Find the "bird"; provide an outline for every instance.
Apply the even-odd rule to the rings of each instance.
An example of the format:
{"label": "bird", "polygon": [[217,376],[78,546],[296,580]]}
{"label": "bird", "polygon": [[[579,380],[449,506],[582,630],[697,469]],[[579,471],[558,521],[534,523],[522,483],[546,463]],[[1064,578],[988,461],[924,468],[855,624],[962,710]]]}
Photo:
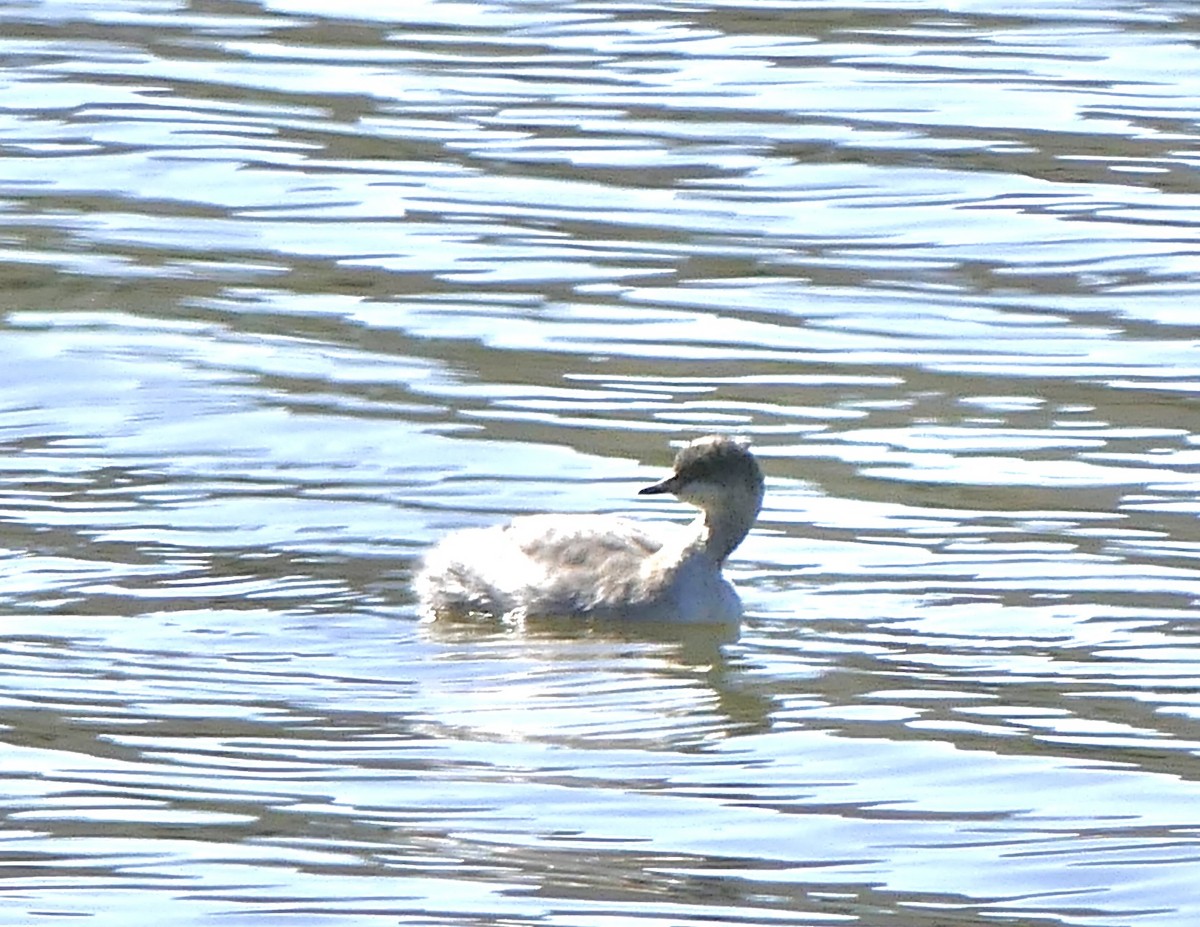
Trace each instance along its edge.
{"label": "bird", "polygon": [[746,441],[725,435],[706,435],[683,446],[676,455],[672,475],[639,491],[639,495],[671,494],[701,511],[690,525],[642,523],[614,515],[543,514],[517,517],[506,525],[461,530],[448,535],[427,554],[414,584],[424,620],[482,615],[504,619],[549,618],[601,618],[700,623],[737,623],[743,611],[739,595],[721,573],[723,563],[749,532],[762,507],[765,478]]}

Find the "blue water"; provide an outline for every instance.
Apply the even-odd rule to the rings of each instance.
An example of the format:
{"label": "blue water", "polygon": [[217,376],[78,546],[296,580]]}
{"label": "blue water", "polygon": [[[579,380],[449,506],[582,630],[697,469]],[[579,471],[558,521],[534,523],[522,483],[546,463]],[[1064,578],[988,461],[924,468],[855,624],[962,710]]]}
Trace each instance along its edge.
{"label": "blue water", "polygon": [[[1200,915],[1200,705],[1196,648],[1200,247],[1200,29],[1190,4],[759,4],[196,4],[99,2],[10,4],[0,17],[0,815],[0,909],[5,923],[406,925],[1011,924],[1015,927],[1191,927]],[[635,494],[669,467],[674,443],[713,430],[749,435],[769,477],[763,518],[727,569],[748,609],[734,640],[705,628],[418,623],[409,581],[421,552],[449,531],[535,511],[612,512],[650,521],[686,518],[680,505]]]}

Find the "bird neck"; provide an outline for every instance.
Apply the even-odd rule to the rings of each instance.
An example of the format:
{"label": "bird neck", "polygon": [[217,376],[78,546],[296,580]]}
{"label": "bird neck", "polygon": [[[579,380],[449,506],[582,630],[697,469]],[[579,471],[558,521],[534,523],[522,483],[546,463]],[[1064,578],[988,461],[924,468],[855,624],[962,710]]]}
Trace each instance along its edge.
{"label": "bird neck", "polygon": [[760,499],[727,500],[738,504],[715,505],[704,508],[693,524],[705,550],[718,565],[722,564],[733,550],[739,545],[749,532],[760,510],[761,503]]}

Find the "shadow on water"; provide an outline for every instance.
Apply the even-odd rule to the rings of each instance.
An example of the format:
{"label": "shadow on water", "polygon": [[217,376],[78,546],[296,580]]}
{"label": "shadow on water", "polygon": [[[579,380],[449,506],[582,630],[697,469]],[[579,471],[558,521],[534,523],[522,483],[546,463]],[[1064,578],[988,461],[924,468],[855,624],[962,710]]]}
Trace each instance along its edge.
{"label": "shadow on water", "polygon": [[[729,646],[738,639],[737,624],[688,624],[610,619],[525,619],[515,623],[501,619],[474,616],[455,619],[443,618],[420,625],[424,636],[456,654],[451,659],[513,660],[538,666],[536,672],[561,681],[576,680],[583,688],[558,695],[575,710],[603,712],[605,705],[588,706],[587,678],[592,677],[600,691],[610,691],[630,706],[650,707],[663,698],[654,691],[690,690],[700,726],[685,722],[678,730],[661,732],[676,748],[700,747],[715,737],[729,737],[768,730],[774,704],[767,690],[748,679],[744,660]],[[621,677],[634,683],[628,691],[622,691]],[[614,736],[620,725],[613,725],[608,732]]]}
{"label": "shadow on water", "polygon": [[544,617],[513,619],[473,614],[458,616],[439,616],[438,620],[422,623],[430,636],[440,641],[467,641],[505,636],[531,642],[543,640],[587,640],[665,645],[682,663],[708,663],[721,658],[721,645],[737,641],[741,627],[737,622],[703,623],[638,620],[632,621],[616,618],[560,618]]}

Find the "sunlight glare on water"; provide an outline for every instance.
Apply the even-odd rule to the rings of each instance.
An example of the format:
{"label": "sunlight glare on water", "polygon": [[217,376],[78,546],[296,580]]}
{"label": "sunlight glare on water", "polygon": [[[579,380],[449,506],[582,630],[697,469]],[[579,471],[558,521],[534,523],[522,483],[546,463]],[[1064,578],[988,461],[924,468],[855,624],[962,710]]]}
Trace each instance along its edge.
{"label": "sunlight glare on water", "polygon": [[[1188,927],[1200,918],[1200,657],[1197,650],[1200,283],[1200,20],[1189,4],[771,3],[196,3],[96,1],[15,3],[0,10],[0,275],[0,758],[4,922],[598,925],[794,924]],[[410,583],[422,552],[450,531],[546,510],[682,521],[681,505],[636,491],[667,473],[675,443],[717,430],[750,436],[768,479],[764,514],[726,567],[747,609],[738,629],[564,621],[419,623]]]}

